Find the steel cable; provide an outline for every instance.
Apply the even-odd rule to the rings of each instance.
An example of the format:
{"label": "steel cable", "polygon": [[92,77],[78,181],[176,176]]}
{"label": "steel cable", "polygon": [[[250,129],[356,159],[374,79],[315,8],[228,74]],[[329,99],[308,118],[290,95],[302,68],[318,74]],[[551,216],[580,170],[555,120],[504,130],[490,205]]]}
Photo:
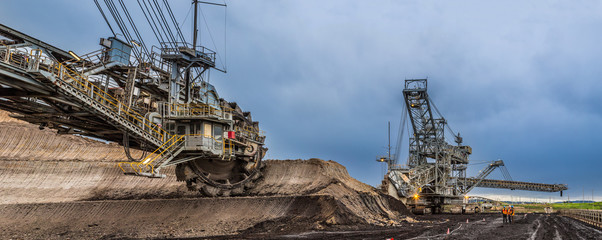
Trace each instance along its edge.
{"label": "steel cable", "polygon": [[171,39],[177,46],[177,40],[173,34],[173,32],[171,29],[171,28],[167,22],[162,9],[160,5],[158,4],[157,0],[153,0],[154,3],[156,7],[159,18],[157,19],[162,20],[163,24],[165,24],[166,31],[168,35]]}
{"label": "steel cable", "polygon": [[[108,8],[112,14],[115,20],[123,34],[124,37],[127,42],[131,42],[133,39],[125,23],[113,1],[109,0],[105,0],[105,4],[106,3]],[[140,55],[139,51],[135,48],[133,50],[135,56],[139,58],[141,56]]]}
{"label": "steel cable", "polygon": [[[148,9],[146,6],[146,2],[145,5],[144,3],[145,7],[143,7],[139,0],[137,0],[138,4],[140,7],[150,27],[158,42],[160,43],[164,42],[164,39],[163,39],[161,34],[158,31],[156,24],[153,19],[150,19],[149,20],[149,16],[147,16],[146,11],[143,9],[146,7],[148,11]],[[150,21],[152,20],[152,22]]]}
{"label": "steel cable", "polygon": [[95,3],[102,16],[110,29],[113,34],[114,37],[116,37],[116,34],[113,29],[104,12],[102,9],[102,8],[98,2],[98,0],[94,0]]}
{"label": "steel cable", "polygon": [[[163,0],[164,4],[166,7],[166,9],[173,23],[174,24],[178,35],[185,44],[187,44],[187,42],[182,32],[180,27],[178,25],[174,15],[167,1],[168,0]],[[189,14],[192,7],[191,7],[187,15]]]}
{"label": "steel cable", "polygon": [[[439,116],[439,117],[444,118],[442,114],[440,112],[435,104],[430,97],[430,96],[427,95],[427,97],[430,103],[433,107]],[[447,122],[446,120],[445,125],[445,126],[450,132],[453,136],[457,136],[457,135],[451,128]]]}
{"label": "steel cable", "polygon": [[[217,45],[216,45],[210,29],[208,26],[207,21],[205,17],[204,12],[203,13],[202,8],[199,7],[200,13],[201,11],[201,16],[202,16],[205,23],[205,25],[209,34],[211,40],[213,44],[217,51]],[[221,56],[216,51],[216,55],[219,56],[219,60],[222,65],[222,67],[225,67],[225,65],[223,64]]]}
{"label": "steel cable", "polygon": [[[177,44],[176,46],[174,42],[169,42],[170,38],[167,31],[166,30],[159,18],[156,11],[155,10],[152,6],[152,4],[149,0],[150,10],[146,9],[149,11],[149,15],[151,15],[151,19],[156,19],[160,28],[158,28],[158,31],[162,33],[171,45],[173,48],[177,48]],[[146,7],[146,1],[142,0]],[[154,14],[155,18],[152,17],[151,13]]]}
{"label": "steel cable", "polygon": [[395,153],[394,164],[396,164],[399,162],[401,147],[403,139],[404,129],[405,131],[406,122],[408,114],[406,112],[406,108],[405,104],[403,104],[402,109],[402,119],[400,122],[398,133],[397,142],[395,150]]}
{"label": "steel cable", "polygon": [[150,55],[150,54],[143,39],[130,15],[128,10],[123,1],[124,0],[118,0],[123,10],[126,17],[130,23],[133,30],[135,34],[140,42],[142,50],[147,54]]}

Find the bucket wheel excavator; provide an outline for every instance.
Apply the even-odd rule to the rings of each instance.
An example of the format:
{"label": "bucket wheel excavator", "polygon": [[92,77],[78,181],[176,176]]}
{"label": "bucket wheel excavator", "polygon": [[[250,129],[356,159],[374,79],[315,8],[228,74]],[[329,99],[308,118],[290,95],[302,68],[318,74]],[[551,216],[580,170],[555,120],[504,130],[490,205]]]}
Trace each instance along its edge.
{"label": "bucket wheel excavator", "polygon": [[[211,69],[225,72],[224,66],[216,67],[217,52],[197,44],[197,15],[200,1],[193,1],[194,13],[193,42],[186,41],[167,1],[138,1],[139,8],[147,23],[136,25],[127,4],[122,1],[106,0],[104,6],[95,0],[96,5],[114,36],[100,39],[100,50],[83,55],[63,50],[4,25],[0,25],[0,109],[12,112],[13,117],[39,125],[40,129],[47,128],[56,129],[59,134],[76,134],[123,144],[128,161],[119,163],[118,167],[126,174],[145,177],[166,177],[160,171],[167,167],[174,168],[178,181],[186,182],[187,187],[208,196],[242,195],[261,176],[262,160],[268,150],[264,146],[265,136],[249,112],[243,111],[238,104],[220,98],[214,86],[208,82]],[[150,27],[157,40],[157,45],[145,44],[153,40],[143,38],[137,26]],[[130,155],[130,148],[142,150],[144,154],[136,159]]]}
{"label": "bucket wheel excavator", "polygon": [[[401,200],[419,213],[428,210],[434,213],[441,212],[442,206],[450,204],[462,204],[467,194],[476,187],[497,188],[517,190],[552,192],[561,192],[569,188],[564,184],[545,184],[513,181],[502,160],[492,162],[475,177],[466,177],[466,173],[472,148],[466,145],[462,145],[462,137],[451,130],[446,120],[441,114],[427,92],[427,79],[406,79],[403,91],[404,107],[397,146],[395,154],[391,156],[390,143],[388,156],[378,156],[375,161],[387,163],[388,171],[382,184],[383,190],[392,196]],[[398,164],[399,160],[402,138],[408,117],[410,126],[409,149],[407,164],[402,165]],[[505,180],[494,180],[485,178],[496,168],[501,170]],[[450,132],[456,145],[449,144],[445,135],[446,129]]]}

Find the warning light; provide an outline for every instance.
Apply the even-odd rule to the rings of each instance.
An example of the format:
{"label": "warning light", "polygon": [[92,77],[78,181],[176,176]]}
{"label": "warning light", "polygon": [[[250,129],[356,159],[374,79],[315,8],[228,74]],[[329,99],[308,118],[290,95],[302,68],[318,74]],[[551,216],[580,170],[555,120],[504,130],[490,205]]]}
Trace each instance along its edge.
{"label": "warning light", "polygon": [[412,197],[417,200],[418,198],[419,200],[419,195],[417,194],[416,194]]}

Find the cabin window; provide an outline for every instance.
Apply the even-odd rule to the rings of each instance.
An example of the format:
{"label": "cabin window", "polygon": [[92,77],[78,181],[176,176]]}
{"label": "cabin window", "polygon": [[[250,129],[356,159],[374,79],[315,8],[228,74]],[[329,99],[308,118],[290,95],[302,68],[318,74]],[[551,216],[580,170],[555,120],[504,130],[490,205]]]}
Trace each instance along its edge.
{"label": "cabin window", "polygon": [[180,135],[185,135],[186,133],[186,126],[181,125],[177,127],[177,134]]}
{"label": "cabin window", "polygon": [[223,130],[221,125],[216,125],[218,124],[214,125],[214,136],[215,140],[220,141],[222,140]]}
{"label": "cabin window", "polygon": [[200,135],[202,134],[201,123],[202,122],[196,122],[196,124],[195,122],[193,126],[194,128],[194,129],[193,133],[190,134]]}
{"label": "cabin window", "polygon": [[212,127],[210,123],[204,123],[203,126],[203,133],[204,137],[211,138],[212,136]]}

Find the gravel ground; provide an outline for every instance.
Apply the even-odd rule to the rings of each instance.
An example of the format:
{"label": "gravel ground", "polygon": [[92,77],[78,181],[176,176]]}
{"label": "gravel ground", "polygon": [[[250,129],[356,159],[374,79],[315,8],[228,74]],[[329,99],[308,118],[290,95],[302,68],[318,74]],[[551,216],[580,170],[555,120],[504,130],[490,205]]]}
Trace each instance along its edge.
{"label": "gravel ground", "polygon": [[[400,226],[390,227],[365,227],[361,226],[354,229],[350,229],[334,231],[313,231],[279,235],[260,233],[253,235],[246,235],[228,236],[227,239],[356,239],[461,239],[534,239],[538,240],[557,239],[602,239],[602,229],[597,228],[570,218],[553,214],[525,214],[515,217],[515,224],[502,224],[502,218],[500,214],[487,214],[457,215],[439,214],[441,215],[416,216],[417,222],[405,223]],[[449,228],[450,234],[446,234]]]}

